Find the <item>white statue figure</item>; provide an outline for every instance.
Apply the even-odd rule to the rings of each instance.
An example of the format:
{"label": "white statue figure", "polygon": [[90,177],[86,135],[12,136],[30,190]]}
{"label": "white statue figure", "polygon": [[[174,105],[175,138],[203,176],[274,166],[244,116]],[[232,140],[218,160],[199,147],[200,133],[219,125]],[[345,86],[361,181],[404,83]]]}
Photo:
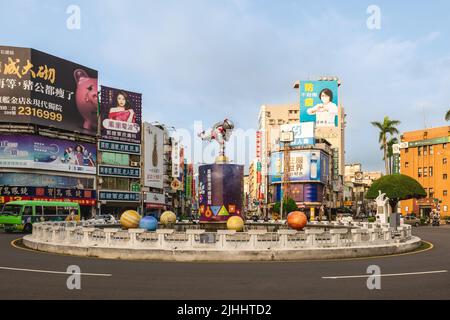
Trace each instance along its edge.
{"label": "white statue figure", "polygon": [[378,222],[385,223],[387,223],[388,219],[387,220],[388,214],[388,207],[387,209],[389,199],[388,197],[384,198],[386,194],[381,192],[379,189],[379,194],[377,198],[375,199],[377,206],[377,213],[376,217]]}
{"label": "white statue figure", "polygon": [[375,200],[377,204],[377,207],[385,207],[389,200],[389,199],[387,196],[384,200],[385,193],[381,193],[381,190],[379,190],[379,195]]}
{"label": "white statue figure", "polygon": [[221,148],[220,156],[225,156],[225,142],[228,141],[234,128],[234,124],[228,119],[225,119],[224,121],[216,123],[211,129],[205,130],[199,133],[198,136],[204,141],[212,142],[210,140],[215,140],[220,144]]}

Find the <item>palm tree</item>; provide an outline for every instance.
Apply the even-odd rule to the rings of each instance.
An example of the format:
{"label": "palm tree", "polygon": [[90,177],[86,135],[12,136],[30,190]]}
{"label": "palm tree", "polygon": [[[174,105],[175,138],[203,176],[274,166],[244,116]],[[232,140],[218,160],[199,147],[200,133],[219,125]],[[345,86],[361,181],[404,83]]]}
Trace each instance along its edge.
{"label": "palm tree", "polygon": [[448,110],[445,116],[445,120],[448,121],[450,121],[450,110]]}
{"label": "palm tree", "polygon": [[398,143],[398,138],[396,137],[392,137],[387,143],[387,155],[389,166],[389,174],[392,174],[393,168],[393,159],[392,159],[394,154],[393,151],[393,145]]}
{"label": "palm tree", "polygon": [[401,123],[401,122],[397,120],[391,120],[388,116],[384,116],[383,122],[376,122],[378,121],[371,122],[372,125],[379,129],[379,142],[383,151],[383,159],[385,162],[385,171],[387,175],[389,171],[388,160],[387,152],[388,154],[388,135],[392,136],[399,133],[398,129],[395,127]]}

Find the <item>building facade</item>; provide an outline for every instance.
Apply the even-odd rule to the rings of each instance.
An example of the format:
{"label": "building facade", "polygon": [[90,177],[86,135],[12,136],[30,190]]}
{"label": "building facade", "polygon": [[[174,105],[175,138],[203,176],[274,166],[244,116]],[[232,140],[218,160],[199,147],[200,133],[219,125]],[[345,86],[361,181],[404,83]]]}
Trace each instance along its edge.
{"label": "building facade", "polygon": [[418,200],[416,199],[401,201],[399,205],[402,214],[409,214],[414,213],[422,217],[426,218],[432,209],[438,209],[443,217],[450,215],[450,198],[449,194],[450,190],[450,182],[449,178],[450,172],[450,126],[439,127],[406,132],[401,135],[401,141],[399,145],[400,161],[400,173],[407,175],[417,180],[423,187],[427,193],[427,198]]}
{"label": "building facade", "polygon": [[365,199],[365,196],[368,190],[374,181],[380,178],[382,175],[381,171],[363,171],[361,163],[356,163],[354,164],[346,164],[345,167],[344,184],[345,188],[344,197],[344,206],[350,207],[357,213],[361,212],[366,212],[369,210],[375,210],[373,202]]}
{"label": "building facade", "polygon": [[95,190],[97,169],[97,148],[96,144],[97,126],[97,82],[98,74],[96,70],[29,48],[0,46],[0,204],[15,200],[46,200],[79,202],[82,216],[86,218],[95,213],[97,198]]}

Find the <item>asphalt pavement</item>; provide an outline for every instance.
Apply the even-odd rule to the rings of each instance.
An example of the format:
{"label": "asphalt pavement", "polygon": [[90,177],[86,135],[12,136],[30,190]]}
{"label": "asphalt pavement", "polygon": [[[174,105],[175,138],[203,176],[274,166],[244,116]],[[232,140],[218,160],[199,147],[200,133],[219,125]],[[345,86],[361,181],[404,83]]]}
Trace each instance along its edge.
{"label": "asphalt pavement", "polygon": [[[309,299],[446,299],[450,296],[450,226],[413,228],[413,234],[433,244],[433,249],[417,253],[394,256],[345,260],[282,262],[206,263],[189,263],[112,260],[67,256],[32,251],[13,247],[11,242],[23,235],[0,233],[0,299],[129,299],[133,300],[150,299],[252,300],[279,299],[286,300]],[[379,267],[381,272],[380,289],[369,290],[367,286],[367,268],[372,265]],[[69,290],[67,286],[68,275],[66,271],[69,266],[78,266],[81,272],[80,289]]]}

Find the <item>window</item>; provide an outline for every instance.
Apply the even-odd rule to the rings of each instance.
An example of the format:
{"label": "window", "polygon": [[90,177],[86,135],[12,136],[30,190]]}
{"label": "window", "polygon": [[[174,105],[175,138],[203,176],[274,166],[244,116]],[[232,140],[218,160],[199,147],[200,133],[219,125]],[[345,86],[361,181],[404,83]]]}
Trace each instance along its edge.
{"label": "window", "polygon": [[443,180],[447,180],[447,174],[443,174]]}
{"label": "window", "polygon": [[35,214],[38,215],[43,215],[44,213],[43,207],[41,206],[36,206],[35,209]]}
{"label": "window", "polygon": [[421,156],[422,152],[422,147],[419,146],[417,150],[418,150],[418,156]]}
{"label": "window", "polygon": [[407,148],[404,149],[405,153],[408,153],[409,149]]}
{"label": "window", "polygon": [[271,112],[267,111],[266,113],[266,117],[271,117]]}
{"label": "window", "polygon": [[408,168],[409,166],[409,162],[405,162],[405,168]]}
{"label": "window", "polygon": [[443,206],[443,211],[446,212],[448,211],[448,206],[446,205]]}
{"label": "window", "polygon": [[418,176],[419,178],[422,177],[422,168],[419,167],[418,170]]}
{"label": "window", "polygon": [[57,207],[57,214],[60,215],[69,215],[71,210],[75,210],[75,208],[71,207]]}
{"label": "window", "polygon": [[44,206],[44,215],[56,215],[57,209],[56,211],[56,206]]}
{"label": "window", "polygon": [[28,216],[33,214],[33,211],[31,206],[27,206],[24,208],[23,215]]}
{"label": "window", "polygon": [[429,168],[425,167],[423,169],[423,177],[427,177],[428,175],[428,169]]}
{"label": "window", "polygon": [[274,119],[270,119],[269,124],[273,125],[274,123],[275,125],[275,120]]}
{"label": "window", "polygon": [[446,149],[447,147],[447,143],[443,143],[442,147],[444,148],[442,149]]}
{"label": "window", "polygon": [[432,198],[434,197],[434,190],[435,189],[431,188],[429,190],[429,197]]}
{"label": "window", "polygon": [[447,196],[448,194],[447,190],[443,190],[443,196]]}
{"label": "window", "polygon": [[428,147],[426,146],[424,146],[423,149],[423,155],[426,156],[427,156]]}
{"label": "window", "polygon": [[432,177],[433,175],[433,167],[429,167],[429,176]]}
{"label": "window", "polygon": [[443,164],[447,164],[447,158],[443,158]]}
{"label": "window", "polygon": [[432,144],[430,147],[429,145],[429,154],[432,155],[434,154],[434,148]]}

